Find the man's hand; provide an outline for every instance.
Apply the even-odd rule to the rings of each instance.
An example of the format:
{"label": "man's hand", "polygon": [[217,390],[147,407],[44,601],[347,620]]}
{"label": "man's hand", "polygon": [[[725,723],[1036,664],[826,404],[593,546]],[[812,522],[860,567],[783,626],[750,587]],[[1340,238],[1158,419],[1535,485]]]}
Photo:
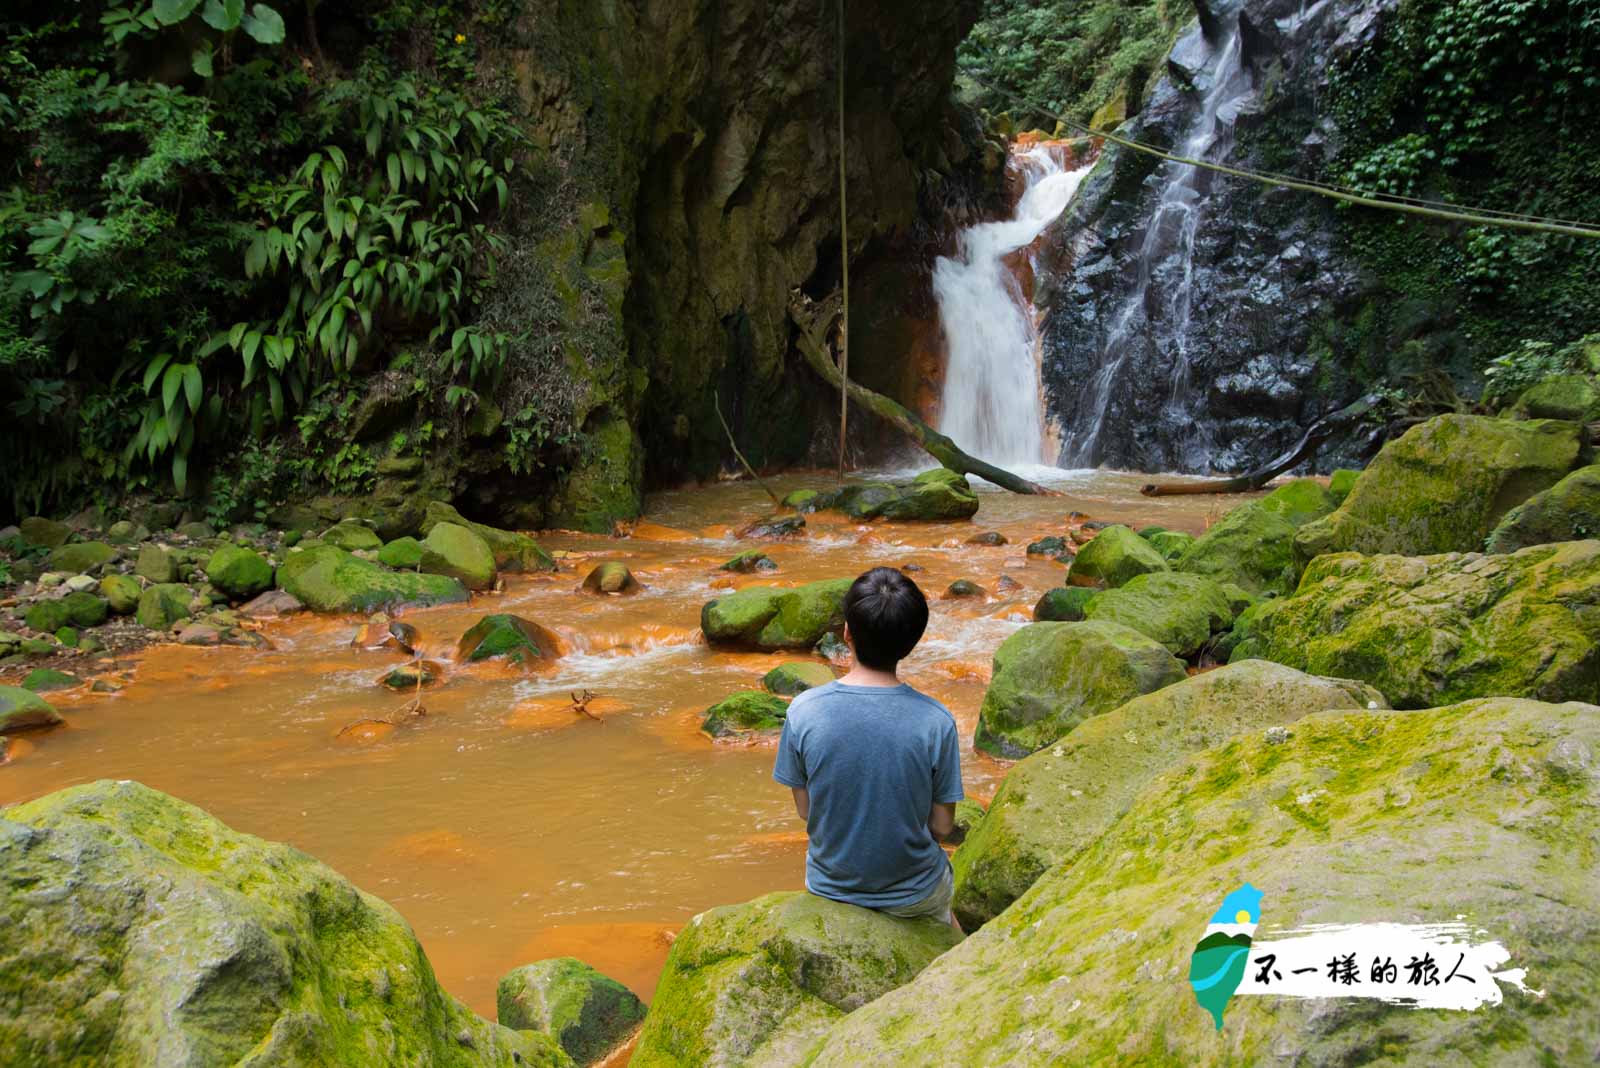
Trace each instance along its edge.
{"label": "man's hand", "polygon": [[800,819],[809,819],[809,795],[807,789],[803,787],[791,787],[796,811]]}
{"label": "man's hand", "polygon": [[929,830],[936,842],[941,842],[953,832],[955,803],[934,803],[931,808],[927,823]]}

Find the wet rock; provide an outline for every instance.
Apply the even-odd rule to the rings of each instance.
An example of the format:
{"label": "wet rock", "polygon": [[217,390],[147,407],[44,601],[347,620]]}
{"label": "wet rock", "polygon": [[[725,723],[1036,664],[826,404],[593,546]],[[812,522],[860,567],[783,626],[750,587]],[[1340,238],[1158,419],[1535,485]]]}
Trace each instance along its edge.
{"label": "wet rock", "polygon": [[191,521],[179,525],[175,530],[179,535],[192,541],[202,542],[216,537],[216,532],[209,524],[198,521]]}
{"label": "wet rock", "polygon": [[545,1035],[512,1031],[476,1017],[441,989],[412,929],[396,911],[297,849],[235,832],[200,810],[136,783],[104,781],[67,789],[5,810],[0,822],[0,926],[7,930],[7,969],[20,1012],[7,1013],[0,1030],[7,1056],[19,1064],[55,1063],[64,1048],[85,1063],[120,1065],[273,1063],[285,1066],[391,1064],[554,1068],[568,1061]]}
{"label": "wet rock", "polygon": [[1591,465],[1572,472],[1551,488],[1536,494],[1506,514],[1487,538],[1485,548],[1492,553],[1509,553],[1532,545],[1600,537],[1600,465]]}
{"label": "wet rock", "polygon": [[76,593],[97,589],[100,581],[89,575],[78,574],[70,577],[62,584],[68,591]]}
{"label": "wet rock", "polygon": [[141,547],[135,566],[135,574],[153,583],[172,583],[178,579],[178,562],[170,551],[158,545],[146,544]]}
{"label": "wet rock", "polygon": [[1451,554],[1417,557],[1328,554],[1311,562],[1295,596],[1261,603],[1244,614],[1235,626],[1250,635],[1232,649],[1231,660],[1259,657],[1318,674],[1360,679],[1382,690],[1397,708],[1416,708],[1490,695],[1600,702],[1600,624],[1591,607],[1600,601],[1600,541],[1589,540],[1530,547],[1509,555]]}
{"label": "wet rock", "polygon": [[776,540],[797,537],[803,533],[806,525],[803,516],[797,515],[767,517],[747,525],[738,532],[738,538]]}
{"label": "wet rock", "polygon": [[1068,572],[1069,585],[1108,587],[1120,586],[1139,574],[1169,570],[1169,564],[1151,545],[1126,526],[1114,525],[1102,530],[1077,553]]}
{"label": "wet rock", "polygon": [[359,520],[349,519],[340,522],[324,531],[320,536],[320,543],[348,551],[376,551],[382,548],[383,542],[374,529]]}
{"label": "wet rock", "polygon": [[978,511],[980,501],[963,475],[940,467],[923,473],[906,482],[880,482],[851,485],[817,494],[798,506],[805,511],[839,511],[855,519],[864,521],[882,517],[892,520],[917,521],[968,519]]}
{"label": "wet rock", "polygon": [[709,644],[766,651],[813,648],[826,633],[839,633],[844,626],[843,599],[854,579],[845,578],[815,582],[793,589],[760,586],[750,587],[707,602],[701,611],[701,629]]}
{"label": "wet rock", "polygon": [[966,544],[991,547],[1003,546],[1009,543],[1007,538],[1001,533],[997,531],[989,531],[972,536],[966,540]]}
{"label": "wet rock", "polygon": [[21,683],[22,688],[36,693],[75,688],[82,684],[82,680],[70,674],[47,668],[40,668],[30,672],[23,679]]}
{"label": "wet rock", "polygon": [[121,520],[111,525],[107,531],[107,540],[114,544],[125,545],[136,544],[149,538],[151,532],[146,528],[127,520]]}
{"label": "wet rock", "polygon": [[61,545],[52,551],[46,559],[46,566],[52,569],[79,574],[93,571],[116,557],[118,551],[106,543],[93,541]]}
{"label": "wet rock", "polygon": [[705,710],[701,731],[715,738],[758,733],[771,733],[781,730],[787,713],[788,703],[776,694],[760,691],[742,691],[723,699]]}
{"label": "wet rock", "polygon": [[188,618],[191,614],[192,593],[187,587],[173,583],[161,583],[149,586],[142,592],[136,612],[136,618],[140,625],[152,630],[165,631],[178,621]]}
{"label": "wet rock", "polygon": [[497,571],[511,573],[528,573],[558,570],[555,561],[532,537],[468,520],[451,506],[442,502],[435,501],[428,504],[421,530],[424,537],[431,533],[434,526],[440,523],[448,523],[467,528],[489,545]]}
{"label": "wet rock", "polygon": [[1336,507],[1344,502],[1360,476],[1360,471],[1349,469],[1337,469],[1330,475],[1328,486],[1328,491],[1335,503]]}
{"label": "wet rock", "polygon": [[350,645],[368,651],[400,652],[409,655],[414,654],[420,638],[416,628],[406,623],[389,618],[386,614],[379,613],[370,618],[358,631]]}
{"label": "wet rock", "polygon": [[1336,505],[1333,496],[1317,480],[1303,479],[1283,484],[1263,498],[1237,506],[1196,540],[1174,565],[1177,571],[1209,577],[1221,582],[1234,584],[1253,595],[1288,594],[1296,587],[1300,569],[1295,557],[1294,542],[1297,529],[1332,512]]}
{"label": "wet rock", "polygon": [[1149,535],[1141,534],[1162,557],[1170,563],[1176,562],[1197,540],[1194,536],[1186,533],[1162,530]]}
{"label": "wet rock", "polygon": [[1159,642],[1175,656],[1185,659],[1193,657],[1213,634],[1230,628],[1235,617],[1229,597],[1218,583],[1201,576],[1163,572],[1137,576],[1121,587],[1104,591],[1087,602],[1084,608],[1085,618],[1122,624]]}
{"label": "wet rock", "polygon": [[12,686],[0,685],[0,735],[55,726],[63,721],[51,704],[27,689]]}
{"label": "wet rock", "polygon": [[463,663],[477,662],[489,659],[503,659],[526,667],[541,666],[558,659],[561,654],[561,643],[555,634],[531,620],[509,614],[492,614],[484,617],[463,635],[457,644],[456,661]]}
{"label": "wet rock", "polygon": [[835,677],[831,669],[822,664],[806,661],[795,661],[781,664],[767,672],[762,679],[762,686],[772,694],[791,697],[812,688],[824,685],[833,681]]}
{"label": "wet rock", "polygon": [[470,590],[485,590],[494,587],[496,572],[493,551],[485,540],[469,529],[452,523],[441,522],[434,525],[422,543],[423,553],[420,568],[423,573],[448,576],[458,580]]}
{"label": "wet rock", "polygon": [[639,998],[621,984],[573,957],[542,960],[515,969],[501,978],[497,987],[497,1019],[502,1026],[547,1034],[580,1066],[596,1062],[625,1039],[644,1018],[646,1010]]}
{"label": "wet rock", "polygon": [[[634,1068],[677,1068],[688,1065],[803,1064],[806,1050],[836,1022],[910,979],[961,939],[949,926],[934,919],[905,920],[804,893],[788,892],[769,895],[744,904],[716,908],[694,917],[674,941],[631,1062]],[[885,1055],[880,1063],[895,1063],[894,1055]]]}
{"label": "wet rock", "polygon": [[466,589],[456,578],[442,575],[395,572],[330,545],[287,553],[278,569],[276,577],[281,588],[307,607],[319,612],[368,613],[405,606],[423,606],[466,601],[470,598]]}
{"label": "wet rock", "polygon": [[1084,620],[1086,605],[1102,591],[1084,587],[1059,587],[1047,591],[1036,604],[1033,613],[1033,620],[1038,621],[1072,622]]}
{"label": "wet rock", "polygon": [[762,550],[745,550],[721,565],[719,569],[744,574],[778,570],[778,565]]}
{"label": "wet rock", "polygon": [[996,592],[1000,594],[1007,594],[1015,592],[1023,588],[1020,582],[1008,575],[1002,575],[997,578],[994,588]]}
{"label": "wet rock", "polygon": [[592,569],[583,581],[582,590],[587,593],[601,595],[618,595],[629,596],[641,592],[644,588],[625,565],[617,562],[604,562]]}
{"label": "wet rock", "polygon": [[1365,470],[1343,504],[1329,516],[1301,528],[1295,538],[1295,552],[1302,562],[1322,554],[1348,551],[1412,555],[1477,551],[1502,517],[1515,506],[1560,481],[1577,463],[1583,444],[1580,424],[1555,421],[1522,422],[1468,415],[1442,415],[1414,427],[1399,438],[1388,442]]}
{"label": "wet rock", "polygon": [[943,599],[955,599],[986,598],[988,594],[984,587],[970,580],[964,579],[959,579],[952,582],[943,593]]}
{"label": "wet rock", "polygon": [[[1178,1058],[1191,1065],[1343,1062],[1382,1041],[1380,1059],[1396,1063],[1583,1063],[1592,1058],[1600,994],[1586,953],[1600,941],[1600,880],[1594,880],[1592,843],[1600,837],[1600,788],[1584,755],[1600,752],[1600,715],[1589,705],[1551,705],[1502,697],[1416,713],[1322,712],[1296,720],[1284,735],[1249,732],[1184,760],[1138,793],[1122,817],[1072,862],[1051,868],[1017,904],[905,985],[844,1018],[806,1053],[811,1068],[888,1063],[904,1068],[973,1064],[1148,1064]],[[1445,923],[1464,916],[1509,953],[1508,968],[1527,968],[1527,993],[1506,985],[1502,1002],[1478,1012],[1419,1011],[1402,1003],[1239,996],[1230,1001],[1222,1040],[1185,979],[1200,926],[1227,892],[1247,881],[1262,892],[1263,919],[1274,932],[1333,922]]]}
{"label": "wet rock", "polygon": [[852,651],[839,635],[831,631],[824,634],[814,647],[814,651],[835,666],[846,666],[851,663],[853,656]]}
{"label": "wet rock", "polygon": [[41,517],[35,516],[23,519],[19,525],[19,534],[24,540],[33,545],[53,550],[65,544],[72,535],[72,528],[66,524]]}
{"label": "wet rock", "polygon": [[224,633],[221,628],[207,623],[193,622],[182,625],[176,632],[175,638],[181,645],[207,647],[223,644]]}
{"label": "wet rock", "polygon": [[1084,720],[1114,709],[1132,698],[1185,679],[1184,664],[1153,639],[1114,622],[1033,622],[1007,638],[995,653],[992,679],[985,695],[974,740],[975,748],[1006,758],[1023,757],[1056,741]]}
{"label": "wet rock", "polygon": [[1516,416],[1525,419],[1552,419],[1587,423],[1600,420],[1600,388],[1587,376],[1579,374],[1552,376],[1531,387],[1520,396],[1515,406]]}
{"label": "wet rock", "polygon": [[34,602],[24,617],[30,628],[43,632],[53,632],[65,626],[84,628],[97,626],[105,621],[109,612],[109,604],[107,600],[86,592],[75,592],[58,600]]}
{"label": "wet rock", "polygon": [[392,690],[409,692],[432,684],[444,675],[442,665],[429,661],[414,661],[409,663],[396,666],[388,671],[377,680],[377,684]]}
{"label": "wet rock", "polygon": [[955,912],[968,933],[993,919],[1051,869],[1088,849],[1122,814],[1152,779],[1192,754],[1217,745],[1235,735],[1291,723],[1310,713],[1331,709],[1388,708],[1383,696],[1371,687],[1350,680],[1318,678],[1268,661],[1250,660],[1186,679],[1087,720],[1055,744],[1018,762],[1008,772],[983,821],[952,859],[956,875]]}
{"label": "wet rock", "polygon": [[293,595],[283,590],[273,590],[256,597],[240,608],[241,614],[254,618],[273,618],[294,613],[303,610],[305,606]]}
{"label": "wet rock", "polygon": [[1048,556],[1059,559],[1063,555],[1070,557],[1075,550],[1068,539],[1059,536],[1051,535],[1032,542],[1026,547],[1026,554]]}
{"label": "wet rock", "polygon": [[413,537],[405,536],[386,543],[378,552],[378,560],[386,566],[400,570],[414,570],[421,564],[424,553],[423,543]]}
{"label": "wet rock", "polygon": [[274,580],[274,571],[270,562],[254,550],[244,546],[224,545],[212,554],[205,566],[206,575],[211,584],[232,600],[248,600],[272,588]]}

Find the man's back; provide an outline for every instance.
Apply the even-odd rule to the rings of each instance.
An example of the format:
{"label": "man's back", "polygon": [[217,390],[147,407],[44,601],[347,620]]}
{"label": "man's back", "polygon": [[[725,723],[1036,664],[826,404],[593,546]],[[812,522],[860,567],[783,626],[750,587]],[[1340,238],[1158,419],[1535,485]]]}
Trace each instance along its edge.
{"label": "man's back", "polygon": [[805,788],[809,794],[807,887],[817,895],[875,908],[905,905],[926,898],[944,876],[947,860],[928,828],[929,811],[934,803],[950,804],[962,799],[958,736],[953,718],[942,705],[904,684],[895,687],[846,685],[835,682],[802,693],[791,703],[779,747],[773,778],[787,786]]}

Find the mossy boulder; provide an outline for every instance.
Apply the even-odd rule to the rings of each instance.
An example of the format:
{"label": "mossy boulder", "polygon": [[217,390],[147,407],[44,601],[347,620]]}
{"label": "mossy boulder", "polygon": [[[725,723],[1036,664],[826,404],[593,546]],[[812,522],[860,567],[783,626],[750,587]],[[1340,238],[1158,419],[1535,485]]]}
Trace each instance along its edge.
{"label": "mossy boulder", "polygon": [[206,576],[212,585],[233,600],[248,600],[274,587],[274,572],[271,563],[259,553],[249,547],[234,545],[223,545],[212,554],[205,566]]}
{"label": "mossy boulder", "polygon": [[507,660],[525,667],[544,666],[561,657],[561,641],[555,634],[537,623],[516,615],[501,613],[485,616],[462,636],[457,645],[456,661],[466,663],[495,659]]}
{"label": "mossy boulder", "polygon": [[1083,610],[1086,619],[1119,623],[1158,641],[1177,657],[1191,658],[1214,634],[1231,626],[1234,616],[1229,596],[1219,583],[1203,576],[1166,572],[1139,575],[1120,587],[1103,591],[1088,601]]}
{"label": "mossy boulder", "polygon": [[109,601],[97,595],[86,591],[80,591],[69,594],[59,602],[67,613],[66,624],[81,628],[87,628],[97,626],[106,621],[110,610]]}
{"label": "mossy boulder", "polygon": [[420,568],[422,572],[435,575],[445,575],[458,580],[469,590],[485,590],[493,587],[497,574],[493,551],[485,540],[468,528],[451,523],[439,523],[434,525],[422,542],[423,553]]}
{"label": "mossy boulder", "polygon": [[54,549],[65,544],[72,535],[72,528],[65,523],[38,516],[24,518],[19,525],[19,532],[21,537],[30,544],[41,548]]}
{"label": "mossy boulder", "polygon": [[1262,498],[1237,506],[1196,540],[1172,565],[1176,571],[1210,577],[1219,582],[1235,585],[1255,596],[1292,593],[1300,573],[1294,550],[1295,531],[1306,524],[1331,514],[1338,504],[1330,490],[1314,479],[1299,479],[1281,485]]}
{"label": "mossy boulder", "polygon": [[383,541],[374,529],[361,521],[353,519],[346,519],[323,532],[320,538],[321,544],[330,545],[350,552],[361,551],[376,551],[381,549]]}
{"label": "mossy boulder", "polygon": [[718,569],[737,573],[748,574],[763,571],[778,571],[778,566],[764,551],[752,549],[741,552],[721,565]]}
{"label": "mossy boulder", "polygon": [[581,587],[583,592],[596,595],[611,595],[630,596],[643,591],[644,587],[624,564],[614,561],[602,563],[593,568],[585,578]]}
{"label": "mossy boulder", "polygon": [[994,654],[992,678],[984,698],[974,741],[975,748],[1003,757],[1021,758],[1058,740],[1087,718],[1107,712],[1138,696],[1185,679],[1185,665],[1158,642],[1130,628],[1112,622],[1033,622],[1008,637]]}
{"label": "mossy boulder", "polygon": [[331,545],[320,545],[287,554],[277,570],[277,580],[280,588],[314,611],[364,614],[406,606],[422,606],[467,601],[470,595],[458,580],[450,576],[392,571]]}
{"label": "mossy boulder", "polygon": [[1294,597],[1262,604],[1241,616],[1250,636],[1234,645],[1231,660],[1261,657],[1317,674],[1359,679],[1376,686],[1398,708],[1418,708],[1483,696],[1512,696],[1600,703],[1600,541],[1591,540],[1530,547],[1509,555],[1451,554],[1417,557],[1329,554],[1312,561]]}
{"label": "mossy boulder", "polygon": [[1194,535],[1175,531],[1159,530],[1147,535],[1141,532],[1141,536],[1170,564],[1180,558],[1197,541]]}
{"label": "mossy boulder", "polygon": [[377,679],[377,684],[389,689],[404,692],[411,692],[431,685],[443,675],[440,665],[427,661],[416,660],[399,665],[391,669]]}
{"label": "mossy boulder", "polygon": [[235,832],[200,810],[135,782],[100,782],[76,786],[0,812],[0,930],[0,969],[13,1010],[0,1014],[0,1059],[9,1064],[93,1064],[116,1068],[156,1065],[402,1065],[462,1068],[567,1065],[568,1058],[545,1036],[505,1029],[474,1015],[442,990],[411,928],[396,911],[297,849]]}
{"label": "mossy boulder", "polygon": [[1587,423],[1600,419],[1600,389],[1593,379],[1581,374],[1569,374],[1550,377],[1526,390],[1518,399],[1515,408],[1516,416],[1525,419],[1552,419]]}
{"label": "mossy boulder", "polygon": [[1009,770],[987,813],[953,857],[956,882],[954,910],[968,933],[1002,913],[1046,872],[1090,847],[1127,809],[1147,784],[1169,767],[1236,734],[1286,724],[1318,710],[1388,707],[1381,693],[1359,682],[1315,677],[1268,661],[1252,660],[1201,674],[1132,700],[1114,710],[1087,720],[1055,744],[1024,759]]}
{"label": "mossy boulder", "polygon": [[389,567],[399,570],[414,570],[421,564],[424,554],[423,543],[412,536],[404,536],[385,543],[378,553],[379,562]]}
{"label": "mossy boulder", "polygon": [[[1011,907],[905,985],[846,1017],[807,1053],[810,1068],[887,1064],[910,1068],[956,1065],[1287,1064],[1577,1064],[1592,1060],[1600,1011],[1600,880],[1593,878],[1594,844],[1600,837],[1600,786],[1589,755],[1600,751],[1600,709],[1492,698],[1425,712],[1319,712],[1281,729],[1244,733],[1176,765],[1141,791],[1121,818],[1072,862],[1051,869]],[[1185,980],[1196,943],[1224,896],[1247,881],[1262,893],[1263,935],[1317,924],[1462,921],[1506,948],[1509,968],[1527,969],[1527,993],[1505,985],[1503,1002],[1476,1012],[1422,1011],[1398,1001],[1235,997],[1221,1035]]]}
{"label": "mossy boulder", "polygon": [[142,588],[137,579],[124,575],[112,575],[101,579],[98,588],[101,596],[105,598],[112,613],[118,615],[126,615],[136,611]]}
{"label": "mossy boulder", "polygon": [[1058,587],[1045,592],[1035,606],[1033,613],[1034,621],[1076,622],[1084,619],[1087,603],[1104,591],[1083,587]]}
{"label": "mossy boulder", "polygon": [[501,978],[497,987],[497,1020],[502,1026],[517,1030],[532,1030],[552,1037],[578,1066],[592,1064],[622,1042],[645,1017],[645,1005],[626,987],[573,957],[546,959],[518,967]]}
{"label": "mossy boulder", "polygon": [[47,557],[45,565],[48,569],[70,572],[77,574],[90,572],[116,558],[118,550],[103,542],[90,541],[62,545],[54,549]]}
{"label": "mossy boulder", "polygon": [[796,502],[795,507],[804,512],[837,511],[862,521],[883,517],[891,520],[912,521],[960,520],[969,518],[979,510],[980,502],[964,475],[941,467],[920,474],[910,481],[861,483],[813,494]]}
{"label": "mossy boulder", "polygon": [[442,502],[435,501],[428,504],[420,532],[426,537],[438,523],[449,523],[469,529],[488,544],[494,556],[495,567],[498,571],[510,573],[527,573],[558,570],[555,560],[532,538],[527,535],[467,520],[451,506]]}
{"label": "mossy boulder", "polygon": [[194,595],[188,587],[174,583],[162,583],[149,586],[142,592],[136,612],[136,618],[139,624],[151,630],[165,631],[181,620],[189,618]]}
{"label": "mossy boulder", "polygon": [[1360,477],[1360,471],[1349,469],[1337,469],[1329,476],[1328,491],[1336,506],[1344,502]]}
{"label": "mossy boulder", "polygon": [[[30,690],[20,687],[0,685],[0,735],[54,726],[62,722],[61,717],[49,703]],[[4,950],[0,948],[0,966],[5,965]],[[5,1024],[0,1020],[0,1035],[4,1034]],[[0,842],[0,854],[5,847]]]}
{"label": "mossy boulder", "polygon": [[550,526],[608,534],[617,523],[638,518],[642,510],[644,448],[628,419],[613,414],[587,431],[587,445],[577,465],[564,483],[550,517]]}
{"label": "mossy boulder", "polygon": [[1536,494],[1506,514],[1487,538],[1485,548],[1490,553],[1508,553],[1533,545],[1600,537],[1600,464],[1577,469],[1549,489]]}
{"label": "mossy boulder", "polygon": [[135,574],[153,583],[171,583],[178,580],[178,561],[171,551],[158,545],[148,544],[141,546],[135,565]]}
{"label": "mossy boulder", "polygon": [[29,629],[46,634],[53,634],[55,630],[67,625],[69,621],[69,613],[62,599],[48,599],[36,601],[29,606],[24,614],[23,621]]}
{"label": "mossy boulder", "polygon": [[740,691],[705,709],[701,730],[714,738],[756,733],[771,733],[781,729],[787,714],[787,701],[773,693],[762,691]]}
{"label": "mossy boulder", "polygon": [[843,599],[853,581],[849,578],[815,582],[793,589],[760,586],[750,587],[709,601],[701,609],[701,629],[708,642],[713,645],[769,651],[813,648],[824,634],[841,632],[844,624]]}
{"label": "mossy boulder", "polygon": [[1169,565],[1159,552],[1129,527],[1119,524],[1103,528],[1079,550],[1069,569],[1067,584],[1090,587],[1117,587],[1142,574],[1169,570]]}
{"label": "mossy boulder", "polygon": [[1410,556],[1478,550],[1505,513],[1532,496],[1555,485],[1575,466],[1584,448],[1582,427],[1575,423],[1545,420],[1523,422],[1469,415],[1443,415],[1418,425],[1383,446],[1336,512],[1302,527],[1295,536],[1295,551],[1300,562],[1333,552],[1394,553]]}
{"label": "mossy boulder", "polygon": [[37,693],[74,688],[82,684],[82,679],[67,673],[47,668],[39,668],[28,673],[21,682],[22,688]]}
{"label": "mossy boulder", "polygon": [[[631,1062],[632,1068],[695,1068],[718,1065],[771,1065],[803,1063],[805,1050],[846,1015],[913,979],[926,966],[960,940],[948,925],[933,919],[906,920],[801,892],[782,892],[745,903],[712,909],[693,918],[674,941]],[[881,1063],[895,1063],[887,1053]]]}
{"label": "mossy boulder", "polygon": [[983,586],[969,579],[958,579],[949,584],[943,595],[943,599],[982,599],[987,598],[988,592]]}
{"label": "mossy boulder", "polygon": [[818,687],[834,681],[835,677],[829,666],[813,661],[795,661],[781,664],[767,672],[762,678],[762,686],[770,693],[791,697],[812,688]]}
{"label": "mossy boulder", "polygon": [[1072,544],[1064,537],[1053,535],[1049,535],[1029,543],[1026,547],[1026,554],[1048,556],[1054,558],[1065,556],[1070,557],[1074,550]]}

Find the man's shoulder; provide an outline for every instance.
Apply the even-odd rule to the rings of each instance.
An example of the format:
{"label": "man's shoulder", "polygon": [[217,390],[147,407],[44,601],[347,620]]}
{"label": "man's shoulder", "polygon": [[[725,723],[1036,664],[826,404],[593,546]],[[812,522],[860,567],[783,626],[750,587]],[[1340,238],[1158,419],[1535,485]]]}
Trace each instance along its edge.
{"label": "man's shoulder", "polygon": [[947,719],[953,726],[955,722],[953,714],[943,703],[913,687],[908,686],[905,692],[907,699],[913,701],[920,709],[931,717],[941,722]]}

